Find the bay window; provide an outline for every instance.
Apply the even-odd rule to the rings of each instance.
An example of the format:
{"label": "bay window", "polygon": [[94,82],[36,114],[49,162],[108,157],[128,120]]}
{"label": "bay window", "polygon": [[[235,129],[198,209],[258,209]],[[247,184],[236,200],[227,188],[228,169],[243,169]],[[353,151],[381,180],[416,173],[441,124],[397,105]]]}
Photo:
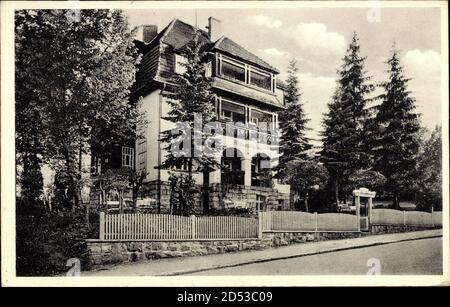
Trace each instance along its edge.
{"label": "bay window", "polygon": [[238,122],[246,124],[245,123],[245,107],[243,106],[238,105],[225,100],[222,100],[221,105],[221,113],[220,115],[221,119],[231,122]]}
{"label": "bay window", "polygon": [[250,84],[269,90],[271,90],[271,75],[266,73],[259,72],[254,70],[251,70],[250,73]]}
{"label": "bay window", "polygon": [[251,65],[242,63],[242,62],[229,58],[219,54],[217,58],[218,68],[218,75],[231,80],[237,81],[273,92],[275,91],[275,78],[272,73],[266,72],[251,66]]}
{"label": "bay window", "polygon": [[230,62],[232,61],[223,60],[221,64],[221,74],[225,77],[244,82],[246,81],[246,70],[244,65],[242,65],[235,63]]}

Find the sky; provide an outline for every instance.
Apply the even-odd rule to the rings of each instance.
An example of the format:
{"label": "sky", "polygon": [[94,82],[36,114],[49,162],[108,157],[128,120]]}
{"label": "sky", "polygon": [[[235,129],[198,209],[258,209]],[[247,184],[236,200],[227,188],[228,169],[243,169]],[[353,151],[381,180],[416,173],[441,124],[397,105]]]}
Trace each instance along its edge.
{"label": "sky", "polygon": [[[222,21],[222,33],[280,70],[279,78],[285,81],[287,65],[292,58],[297,58],[299,69],[298,75],[306,114],[309,118],[310,137],[318,140],[323,114],[327,112],[327,106],[336,85],[336,71],[342,63],[342,59],[355,30],[359,37],[362,56],[367,57],[366,62],[367,75],[372,77],[372,82],[376,83],[388,79],[386,62],[394,41],[399,52],[406,76],[413,79],[409,82],[409,89],[416,100],[417,112],[422,114],[421,120],[424,127],[432,129],[441,122],[441,49],[440,12],[439,8],[381,8],[375,11],[364,8],[325,8],[249,9],[238,8],[234,9],[197,9],[197,26],[205,29],[210,15]],[[159,9],[157,10],[126,10],[131,25],[156,24],[160,32],[172,19],[177,18],[194,25],[196,20],[195,9]]]}

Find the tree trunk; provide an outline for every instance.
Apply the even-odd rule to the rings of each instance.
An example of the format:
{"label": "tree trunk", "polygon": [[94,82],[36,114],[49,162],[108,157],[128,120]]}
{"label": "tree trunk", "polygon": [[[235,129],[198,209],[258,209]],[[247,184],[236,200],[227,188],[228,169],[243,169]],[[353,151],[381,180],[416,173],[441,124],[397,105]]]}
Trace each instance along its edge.
{"label": "tree trunk", "polygon": [[306,192],[305,199],[305,206],[306,212],[309,212],[308,200],[309,194],[310,193]]}
{"label": "tree trunk", "polygon": [[339,203],[339,190],[338,175],[336,171],[335,182],[334,181],[335,194],[335,203],[336,201],[335,207],[332,208],[332,212],[336,211],[337,207]]}
{"label": "tree trunk", "polygon": [[399,197],[397,192],[395,192],[394,195],[394,207],[397,211],[400,207],[399,206]]}
{"label": "tree trunk", "polygon": [[206,214],[209,212],[209,171],[207,171],[205,170],[203,174],[203,213]]}

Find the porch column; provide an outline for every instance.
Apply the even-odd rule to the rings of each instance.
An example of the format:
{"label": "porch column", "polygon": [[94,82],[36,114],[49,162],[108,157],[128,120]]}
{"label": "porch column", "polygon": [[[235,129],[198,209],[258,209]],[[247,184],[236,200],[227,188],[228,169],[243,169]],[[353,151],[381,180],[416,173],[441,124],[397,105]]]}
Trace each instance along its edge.
{"label": "porch column", "polygon": [[[209,180],[210,184],[214,184],[221,183],[221,170],[220,166],[218,168],[211,172],[210,172],[209,176]],[[216,159],[220,165],[221,161],[221,157],[219,156],[217,156]]]}
{"label": "porch column", "polygon": [[251,186],[251,158],[247,157],[244,157],[242,160],[242,168],[244,171],[244,185],[247,186]]}

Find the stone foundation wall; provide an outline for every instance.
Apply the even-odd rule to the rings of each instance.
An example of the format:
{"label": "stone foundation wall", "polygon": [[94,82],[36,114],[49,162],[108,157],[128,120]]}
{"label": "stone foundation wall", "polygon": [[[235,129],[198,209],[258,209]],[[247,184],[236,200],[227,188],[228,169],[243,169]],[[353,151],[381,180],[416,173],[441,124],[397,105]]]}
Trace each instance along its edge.
{"label": "stone foundation wall", "polygon": [[285,193],[280,193],[277,189],[265,187],[249,186],[245,186],[239,185],[239,186],[220,184],[214,184],[210,186],[210,192],[209,196],[210,202],[210,207],[216,209],[224,209],[229,207],[238,206],[244,207],[257,211],[257,200],[259,195],[265,198],[265,202],[262,206],[261,210],[267,211],[276,210],[290,210],[290,195]]}
{"label": "stone foundation wall", "polygon": [[259,250],[274,247],[284,246],[292,244],[303,243],[333,239],[341,239],[359,237],[361,233],[300,233],[288,232],[286,233],[263,233],[261,240],[257,239],[237,240],[209,240],[187,241],[145,241],[139,242],[87,240],[87,247],[89,255],[88,267],[95,267],[103,265],[167,258],[197,256],[219,254],[249,250]]}
{"label": "stone foundation wall", "polygon": [[263,233],[262,241],[267,245],[274,247],[280,246],[284,246],[299,243],[303,243],[317,241],[333,240],[340,239],[353,238],[362,237],[360,232],[302,232],[280,232],[278,233]]}
{"label": "stone foundation wall", "polygon": [[95,266],[136,261],[179,257],[198,256],[249,250],[257,250],[267,247],[261,240],[227,240],[205,241],[182,241],[160,242],[103,242],[91,240],[86,241],[89,254],[89,266]]}
{"label": "stone foundation wall", "polygon": [[424,230],[430,229],[440,228],[442,227],[433,227],[415,226],[395,225],[371,225],[370,228],[370,232],[373,234],[398,233]]}
{"label": "stone foundation wall", "polygon": [[[257,199],[258,195],[264,197],[266,201],[262,206],[260,210],[291,210],[290,205],[290,195],[285,193],[280,193],[277,189],[271,188],[251,186],[243,186],[219,184],[211,184],[209,188],[209,207],[213,209],[222,210],[227,208],[240,207],[245,207],[251,209],[256,213]],[[158,181],[151,181],[143,183],[141,193],[141,197],[149,197],[153,199],[160,199],[160,214],[170,213],[170,200],[171,188],[169,182],[162,181],[158,187]],[[195,214],[203,214],[203,209],[201,195],[200,193],[196,196]],[[99,202],[99,191],[91,190],[91,205],[96,206]],[[152,208],[148,208],[148,213],[158,213],[158,207],[156,203]],[[159,198],[158,188],[162,189]],[[131,198],[131,194],[126,196]],[[203,188],[199,187],[200,191]]]}

